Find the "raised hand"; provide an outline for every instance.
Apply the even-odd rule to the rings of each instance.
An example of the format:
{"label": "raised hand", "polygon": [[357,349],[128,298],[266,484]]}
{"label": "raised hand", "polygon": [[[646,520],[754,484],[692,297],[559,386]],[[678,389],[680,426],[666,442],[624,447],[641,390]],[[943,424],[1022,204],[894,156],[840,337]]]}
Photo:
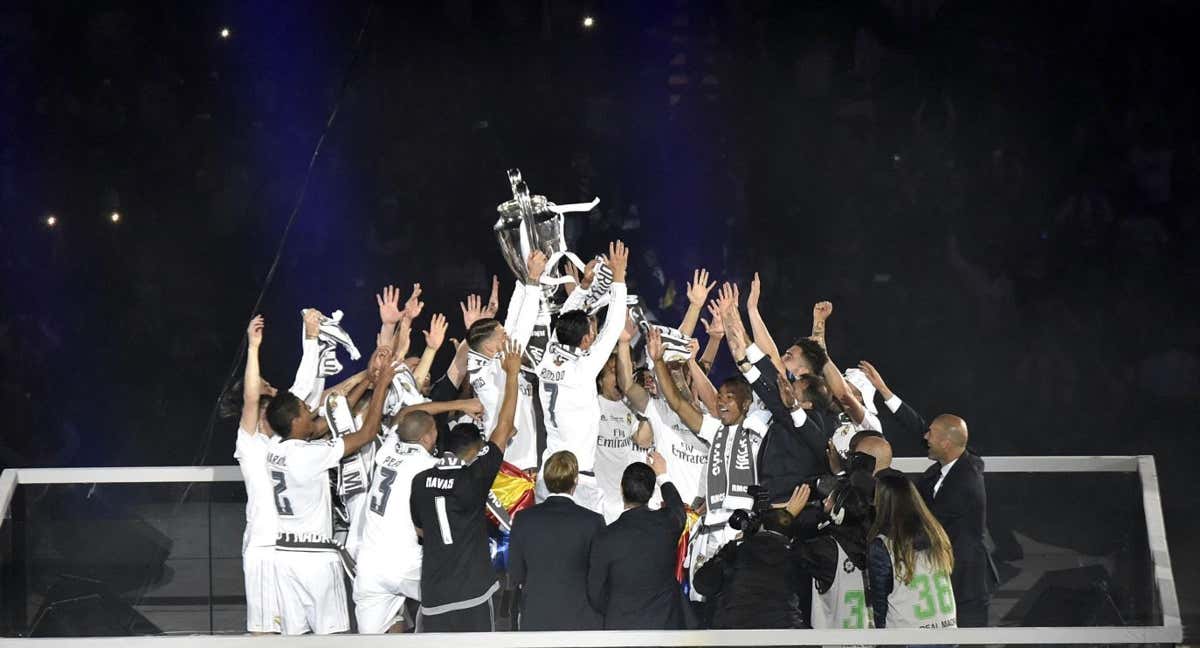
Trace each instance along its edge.
{"label": "raised hand", "polygon": [[689,359],[696,359],[700,349],[700,345],[698,340],[692,337],[689,342]]}
{"label": "raised hand", "polygon": [[619,344],[629,344],[632,340],[637,330],[636,324],[633,321],[632,317],[627,316],[625,325],[622,330],[619,336]]}
{"label": "raised hand", "polygon": [[863,372],[885,401],[894,397],[894,394],[889,388],[879,372],[870,362],[863,360],[857,365]]}
{"label": "raised hand", "polygon": [[389,285],[385,287],[382,295],[376,294],[377,303],[381,322],[385,325],[394,325],[399,322],[402,317],[402,313],[398,307],[400,295],[399,289],[393,286]]}
{"label": "raised hand", "polygon": [[697,307],[702,307],[707,299],[710,292],[717,282],[709,283],[709,273],[705,268],[694,270],[692,281],[687,283],[687,296],[690,304]]}
{"label": "raised hand", "polygon": [[725,282],[721,287],[718,294],[717,305],[723,315],[738,308],[738,297],[736,285]]}
{"label": "raised hand", "polygon": [[483,309],[483,317],[491,318],[495,316],[499,308],[499,292],[500,290],[498,277],[493,274],[491,292],[487,303]]}
{"label": "raised hand", "polygon": [[790,411],[795,411],[800,405],[795,393],[794,387],[790,381],[782,374],[776,374],[777,384],[783,405]]}
{"label": "raised hand", "polygon": [[448,326],[447,319],[439,313],[432,316],[429,330],[422,331],[425,337],[426,349],[439,349],[445,340],[445,336]]}
{"label": "raised hand", "polygon": [[367,377],[374,383],[379,375],[383,366],[393,364],[392,349],[389,345],[379,345],[368,362]]}
{"label": "raised hand", "polygon": [[260,347],[263,338],[264,320],[263,315],[256,315],[249,323],[247,331],[248,344],[250,348],[256,348]]}
{"label": "raised hand", "polygon": [[323,315],[320,311],[314,308],[309,308],[304,310],[303,315],[303,320],[306,339],[314,339],[318,336],[319,328]]}
{"label": "raised hand", "polygon": [[751,283],[746,304],[748,311],[756,311],[758,308],[758,304],[760,296],[761,284],[759,273],[755,272],[754,277]]}
{"label": "raised hand", "polygon": [[647,462],[654,472],[657,477],[667,473],[667,464],[665,458],[656,450],[652,450],[647,455]]}
{"label": "raised hand", "polygon": [[721,311],[716,300],[711,300],[707,307],[712,320],[706,320],[702,318],[701,321],[705,327],[708,335],[714,337],[724,336],[725,332]]}
{"label": "raised hand", "polygon": [[405,303],[405,307],[402,316],[411,321],[416,319],[420,314],[425,304],[419,298],[422,293],[421,284],[415,283],[413,286],[413,292]]}
{"label": "raised hand", "polygon": [[813,316],[814,322],[819,321],[824,322],[833,313],[833,306],[831,302],[827,301],[816,302],[813,308]]}
{"label": "raised hand", "polygon": [[657,361],[662,361],[664,356],[665,351],[660,332],[655,327],[651,326],[647,333],[647,352],[652,360]]}
{"label": "raised hand", "polygon": [[595,273],[596,267],[599,261],[594,256],[585,266],[585,267],[582,279],[579,286],[585,289],[590,287],[595,277]]}
{"label": "raised hand", "polygon": [[526,260],[527,273],[531,281],[535,282],[539,281],[545,269],[547,261],[546,255],[539,250],[533,250]]}
{"label": "raised hand", "polygon": [[612,268],[613,272],[613,281],[616,283],[624,283],[628,266],[629,250],[622,241],[619,240],[609,244],[609,249],[608,262]]}
{"label": "raised hand", "polygon": [[811,489],[807,484],[803,484],[795,488],[785,507],[788,512],[795,518],[799,515],[807,504],[811,494]]}
{"label": "raised hand", "polygon": [[477,295],[469,295],[465,303],[460,302],[464,326],[468,330],[476,321],[490,316],[485,314],[485,310],[482,304],[481,298]]}
{"label": "raised hand", "polygon": [[387,389],[389,385],[401,367],[404,366],[402,361],[385,360],[380,366],[374,380],[374,389]]}
{"label": "raised hand", "polygon": [[509,341],[502,353],[501,366],[508,376],[516,375],[520,371],[522,360],[523,350],[521,346],[514,341]]}

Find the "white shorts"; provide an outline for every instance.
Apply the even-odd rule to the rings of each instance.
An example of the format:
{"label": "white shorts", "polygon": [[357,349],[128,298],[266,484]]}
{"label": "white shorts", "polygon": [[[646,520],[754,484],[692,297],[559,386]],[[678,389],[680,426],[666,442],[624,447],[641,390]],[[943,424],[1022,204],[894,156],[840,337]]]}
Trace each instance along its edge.
{"label": "white shorts", "polygon": [[420,579],[390,578],[387,572],[392,570],[385,568],[366,554],[364,560],[358,564],[357,576],[354,582],[353,595],[359,634],[385,634],[400,619],[404,602],[408,598],[420,601]]}
{"label": "white shorts", "polygon": [[277,583],[282,620],[281,627],[283,635],[296,635],[311,632],[315,634],[331,634],[349,631],[349,616],[343,566],[339,555],[332,551],[293,551],[277,549],[275,557]]}
{"label": "white shorts", "polygon": [[[605,515],[605,497],[595,477],[591,475],[579,474],[577,483],[573,498],[577,504],[602,515]],[[543,473],[539,471],[535,485],[535,502],[542,503],[550,494],[544,480]]]}
{"label": "white shorts", "polygon": [[248,546],[243,553],[243,565],[247,618],[247,631],[253,633],[280,633],[281,618],[276,580],[275,546]]}

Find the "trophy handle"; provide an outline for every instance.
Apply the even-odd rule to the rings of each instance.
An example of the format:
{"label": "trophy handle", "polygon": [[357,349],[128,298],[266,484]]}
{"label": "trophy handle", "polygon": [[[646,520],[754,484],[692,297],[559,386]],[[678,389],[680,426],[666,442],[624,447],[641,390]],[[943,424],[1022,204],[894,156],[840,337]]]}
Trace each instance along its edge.
{"label": "trophy handle", "polygon": [[514,197],[517,195],[517,185],[522,182],[521,170],[515,168],[507,170],[507,174]]}

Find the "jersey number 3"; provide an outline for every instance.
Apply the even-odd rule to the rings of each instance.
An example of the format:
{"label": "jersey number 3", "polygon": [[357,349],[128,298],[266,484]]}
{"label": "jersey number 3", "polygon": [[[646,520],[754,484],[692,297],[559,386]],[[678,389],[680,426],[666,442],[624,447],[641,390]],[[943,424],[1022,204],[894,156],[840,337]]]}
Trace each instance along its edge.
{"label": "jersey number 3", "polygon": [[275,504],[278,514],[289,516],[293,515],[293,510],[289,500],[283,495],[287,487],[286,483],[285,474],[281,471],[271,471],[273,481],[275,482],[274,487]]}
{"label": "jersey number 3", "polygon": [[393,484],[397,476],[396,470],[389,468],[381,468],[380,473],[382,478],[379,484],[379,492],[378,496],[372,496],[370,503],[370,510],[379,515],[384,515],[386,510],[391,493]]}

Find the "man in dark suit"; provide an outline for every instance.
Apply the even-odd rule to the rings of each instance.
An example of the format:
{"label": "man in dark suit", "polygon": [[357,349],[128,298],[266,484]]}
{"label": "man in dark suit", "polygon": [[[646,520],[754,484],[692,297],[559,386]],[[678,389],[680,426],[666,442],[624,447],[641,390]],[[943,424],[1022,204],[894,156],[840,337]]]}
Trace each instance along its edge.
{"label": "man in dark suit", "polygon": [[964,420],[954,415],[944,414],[934,419],[925,435],[929,448],[929,458],[937,462],[928,468],[917,483],[918,489],[927,505],[944,528],[952,544],[955,563],[951,579],[955,597],[959,627],[983,627],[987,625],[990,600],[998,582],[996,571],[984,542],[986,526],[986,495],[983,459],[967,450],[968,428]]}
{"label": "man in dark suit", "polygon": [[519,626],[521,630],[593,630],[603,628],[602,616],[588,602],[587,585],[589,558],[595,536],[605,527],[603,516],[576,504],[572,498],[578,477],[578,464],[575,455],[569,451],[561,451],[549,456],[542,472],[550,495],[543,503],[516,514],[510,540],[509,557],[509,575],[521,591]]}
{"label": "man in dark suit", "polygon": [[[678,542],[686,521],[686,512],[678,491],[667,479],[667,464],[659,453],[651,452],[650,465],[635,463],[627,467],[622,476],[621,488],[626,509],[618,519],[599,533],[593,545],[588,576],[588,596],[595,608],[604,614],[604,629],[681,629],[683,625],[682,594],[675,577]],[[647,505],[658,482],[664,504],[660,510],[651,510]]]}
{"label": "man in dark suit", "polygon": [[826,435],[818,418],[801,407],[791,384],[781,377],[771,359],[754,343],[745,349],[745,359],[737,361],[752,389],[773,417],[759,449],[757,460],[759,481],[769,491],[772,502],[787,501],[796,487],[810,478],[827,472],[826,455]]}

